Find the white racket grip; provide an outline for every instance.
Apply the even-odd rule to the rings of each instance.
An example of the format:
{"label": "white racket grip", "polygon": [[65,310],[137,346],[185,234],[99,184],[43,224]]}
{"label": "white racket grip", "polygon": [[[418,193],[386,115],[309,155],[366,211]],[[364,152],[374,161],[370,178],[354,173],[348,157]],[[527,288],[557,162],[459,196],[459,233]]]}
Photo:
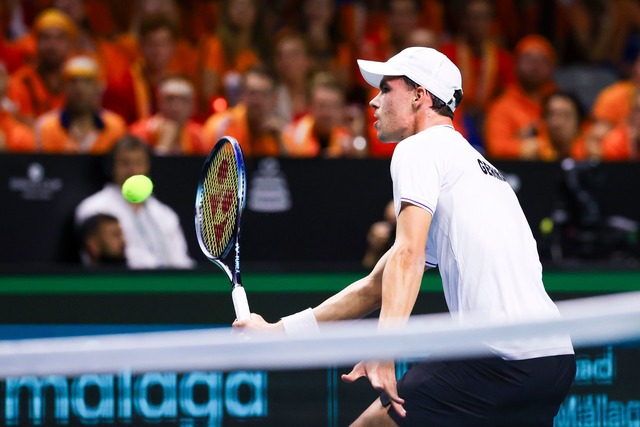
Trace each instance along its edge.
{"label": "white racket grip", "polygon": [[250,311],[246,294],[244,287],[240,286],[235,286],[232,291],[232,298],[237,320],[246,320],[250,319]]}

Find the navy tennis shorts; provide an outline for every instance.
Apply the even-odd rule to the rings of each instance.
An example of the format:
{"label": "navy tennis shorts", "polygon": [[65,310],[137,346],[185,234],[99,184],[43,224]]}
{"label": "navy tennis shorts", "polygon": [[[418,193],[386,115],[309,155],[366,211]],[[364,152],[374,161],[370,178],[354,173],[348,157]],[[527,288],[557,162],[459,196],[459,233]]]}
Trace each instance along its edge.
{"label": "navy tennis shorts", "polygon": [[413,366],[397,383],[399,396],[405,400],[406,417],[401,417],[392,409],[388,396],[383,392],[380,398],[384,406],[389,405],[389,414],[400,427],[434,426],[459,427],[475,426],[498,427],[553,426],[553,419],[566,396],[575,377],[576,367],[574,354],[520,360],[504,360],[497,357],[467,360],[425,362]]}

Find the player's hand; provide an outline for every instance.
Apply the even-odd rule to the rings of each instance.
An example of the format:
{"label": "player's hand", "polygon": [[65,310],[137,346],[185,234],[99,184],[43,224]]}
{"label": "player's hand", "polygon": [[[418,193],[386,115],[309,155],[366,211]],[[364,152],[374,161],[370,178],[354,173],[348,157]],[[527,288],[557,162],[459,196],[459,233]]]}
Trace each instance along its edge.
{"label": "player's hand", "polygon": [[245,333],[277,332],[285,333],[281,322],[273,323],[267,322],[261,315],[254,313],[250,313],[250,319],[242,320],[235,320],[232,325],[234,332]]}
{"label": "player's hand", "polygon": [[395,366],[394,361],[387,361],[385,362],[361,362],[357,364],[349,374],[343,374],[341,378],[346,382],[351,383],[360,378],[366,376],[369,380],[374,389],[386,392],[391,402],[393,409],[402,417],[406,416],[406,412],[402,405],[405,399],[400,398],[397,391],[396,381]]}

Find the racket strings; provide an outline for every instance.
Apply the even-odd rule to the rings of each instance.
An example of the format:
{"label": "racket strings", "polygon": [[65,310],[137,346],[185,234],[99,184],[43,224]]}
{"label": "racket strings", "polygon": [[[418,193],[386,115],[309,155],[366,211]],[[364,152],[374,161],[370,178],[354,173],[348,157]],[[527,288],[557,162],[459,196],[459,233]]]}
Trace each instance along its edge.
{"label": "racket strings", "polygon": [[222,256],[234,234],[238,208],[238,167],[233,147],[229,144],[225,144],[213,158],[203,184],[202,211],[201,229],[203,241],[211,255],[218,257]]}

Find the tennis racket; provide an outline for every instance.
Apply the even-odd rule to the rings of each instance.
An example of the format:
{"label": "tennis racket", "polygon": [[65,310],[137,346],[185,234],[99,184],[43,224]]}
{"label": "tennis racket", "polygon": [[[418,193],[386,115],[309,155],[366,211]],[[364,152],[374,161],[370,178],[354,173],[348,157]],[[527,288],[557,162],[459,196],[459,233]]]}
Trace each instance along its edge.
{"label": "tennis racket", "polygon": [[[204,255],[226,273],[232,285],[232,298],[237,320],[249,320],[250,314],[246,293],[241,283],[240,266],[240,232],[241,218],[246,202],[246,180],[245,165],[242,150],[236,139],[226,136],[218,141],[208,156],[203,166],[198,185],[195,206],[195,225],[198,242]],[[233,248],[233,255],[229,255]]]}

